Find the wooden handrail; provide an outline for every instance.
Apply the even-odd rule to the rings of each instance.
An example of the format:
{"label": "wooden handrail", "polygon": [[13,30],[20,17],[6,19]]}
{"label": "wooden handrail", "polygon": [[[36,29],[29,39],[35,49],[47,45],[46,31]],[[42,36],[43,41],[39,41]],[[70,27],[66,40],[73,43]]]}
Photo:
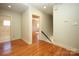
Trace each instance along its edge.
{"label": "wooden handrail", "polygon": [[51,42],[52,42],[50,38],[46,35],[47,34],[43,32],[45,31],[41,31],[42,34]]}

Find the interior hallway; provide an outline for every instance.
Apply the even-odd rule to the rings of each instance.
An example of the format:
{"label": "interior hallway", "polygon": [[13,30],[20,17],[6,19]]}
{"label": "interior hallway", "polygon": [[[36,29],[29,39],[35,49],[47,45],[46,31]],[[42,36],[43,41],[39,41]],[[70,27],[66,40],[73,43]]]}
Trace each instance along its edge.
{"label": "interior hallway", "polygon": [[[3,55],[8,56],[33,56],[31,55],[36,56],[67,56],[65,55],[70,56],[79,56],[79,54],[76,54],[79,53],[79,45],[78,47],[79,43],[79,19],[78,21],[79,17],[78,14],[75,13],[79,13],[79,5],[77,4],[58,4],[54,6],[52,5],[54,4],[45,4],[47,5],[39,4],[30,4],[30,6],[27,6],[27,4],[0,4],[0,15],[5,16],[11,16],[11,29],[10,34],[11,32],[10,36],[11,40],[7,42],[3,43],[1,41],[0,46],[0,55],[5,56]],[[37,33],[33,32],[32,34],[32,15],[35,15],[41,17],[39,18],[40,22],[40,32],[43,31],[46,35],[43,35],[43,33],[40,33],[40,36],[38,40]],[[76,53],[66,50],[67,49],[69,49],[73,51],[78,52]],[[47,34],[47,38],[48,36],[50,40],[48,42],[48,37],[47,39],[46,36]],[[52,43],[58,44],[59,45],[57,46]],[[51,43],[47,43],[51,40],[52,44]],[[43,6],[42,7],[42,8],[39,7]],[[46,7],[46,8],[43,7],[47,6]],[[7,6],[12,6],[10,7]],[[4,24],[3,21],[2,23]],[[0,41],[2,40],[1,38]],[[61,46],[63,47],[58,47]],[[4,20],[6,20],[5,18]],[[33,34],[33,38],[32,36]],[[64,48],[65,48],[66,48],[65,50]]]}

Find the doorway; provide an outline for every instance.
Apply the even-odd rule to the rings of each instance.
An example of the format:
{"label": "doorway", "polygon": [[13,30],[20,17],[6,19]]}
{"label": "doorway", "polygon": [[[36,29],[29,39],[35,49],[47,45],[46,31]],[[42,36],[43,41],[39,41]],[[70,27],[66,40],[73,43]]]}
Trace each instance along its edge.
{"label": "doorway", "polygon": [[39,38],[39,16],[36,15],[32,15],[32,43],[38,42]]}
{"label": "doorway", "polygon": [[10,28],[11,16],[6,16],[0,15],[0,43],[8,41],[10,41]]}

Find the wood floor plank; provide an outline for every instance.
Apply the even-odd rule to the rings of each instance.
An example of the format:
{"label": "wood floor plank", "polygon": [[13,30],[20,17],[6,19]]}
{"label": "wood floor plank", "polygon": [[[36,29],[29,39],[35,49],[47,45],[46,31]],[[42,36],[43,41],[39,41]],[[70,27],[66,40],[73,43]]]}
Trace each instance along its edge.
{"label": "wood floor plank", "polygon": [[[4,51],[2,50],[1,49],[3,49],[1,46],[3,46],[3,44],[5,44],[5,43],[1,43],[0,46],[1,47],[0,50],[1,50],[0,53],[1,56],[79,56],[79,54],[69,51],[63,48],[54,45],[54,44],[50,44],[51,43],[45,42],[45,41],[39,40],[39,43],[33,43],[33,44],[29,45],[25,43],[23,40],[15,40],[15,41],[11,41],[10,43],[11,43],[11,50],[9,48],[10,52],[7,50],[8,48]],[[5,53],[7,51],[7,53]],[[8,42],[7,42],[8,43]],[[1,51],[2,51],[2,52]]]}
{"label": "wood floor plank", "polygon": [[67,50],[63,48],[50,43],[40,40],[38,40],[36,35],[33,35],[33,44],[29,45],[27,44],[22,40],[21,39],[7,42],[3,43],[0,43],[0,56],[79,56],[79,54],[77,53],[75,53],[71,51]]}

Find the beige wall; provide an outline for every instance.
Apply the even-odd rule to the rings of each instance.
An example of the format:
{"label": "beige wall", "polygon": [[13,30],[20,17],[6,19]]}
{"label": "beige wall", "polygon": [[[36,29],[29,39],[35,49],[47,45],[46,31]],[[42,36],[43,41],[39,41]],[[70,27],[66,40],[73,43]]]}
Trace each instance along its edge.
{"label": "beige wall", "polygon": [[[43,30],[49,37],[50,38],[53,34],[53,25],[52,16],[42,12],[42,11],[39,10],[34,8],[33,6],[31,10],[32,12],[32,14],[39,16],[40,16],[40,20],[39,18],[40,22],[40,31]],[[40,33],[40,40],[43,40],[48,41],[46,37]]]}
{"label": "beige wall", "polygon": [[22,30],[22,38],[26,43],[31,44],[32,44],[32,15],[30,11],[30,7],[28,7],[22,14],[22,22],[21,20],[22,24],[22,28],[21,26]]}
{"label": "beige wall", "polygon": [[54,32],[53,30],[54,34],[53,32],[55,39],[55,41],[54,39],[55,43],[59,44],[64,47],[71,48],[79,49],[79,45],[78,47],[79,43],[79,4],[60,4],[53,7],[53,18],[54,28]]}
{"label": "beige wall", "polygon": [[13,40],[22,38],[21,37],[21,14],[16,12],[5,10],[1,10],[0,8],[0,15],[8,16],[12,16],[11,25],[11,39]]}

